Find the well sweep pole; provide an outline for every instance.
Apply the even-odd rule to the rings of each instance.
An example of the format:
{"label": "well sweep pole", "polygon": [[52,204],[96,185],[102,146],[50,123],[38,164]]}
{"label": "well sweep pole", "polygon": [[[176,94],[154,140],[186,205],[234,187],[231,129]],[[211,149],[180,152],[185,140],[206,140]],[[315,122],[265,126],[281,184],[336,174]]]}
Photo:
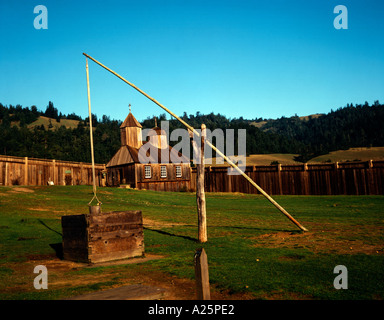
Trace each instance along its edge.
{"label": "well sweep pole", "polygon": [[[278,209],[297,226],[303,231],[309,231],[303,226],[295,219],[282,207],[271,197],[234,163],[212,144],[209,140],[205,140],[207,145],[208,145],[227,161],[228,164],[230,165],[248,181],[265,197]],[[133,84],[125,79],[121,76],[101,63],[85,53],[82,54],[87,57],[105,69],[110,72],[135,89],[152,101],[167,112],[174,117],[185,126],[195,134],[199,137],[200,135],[194,128],[189,125],[183,120],[160,103]]]}

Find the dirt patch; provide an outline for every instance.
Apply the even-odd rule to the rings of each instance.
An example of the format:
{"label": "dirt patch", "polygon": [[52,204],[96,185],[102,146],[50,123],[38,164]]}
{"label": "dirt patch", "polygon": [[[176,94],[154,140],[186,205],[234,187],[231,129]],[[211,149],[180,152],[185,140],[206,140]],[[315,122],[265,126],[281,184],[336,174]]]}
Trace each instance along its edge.
{"label": "dirt patch", "polygon": [[[285,248],[304,248],[316,253],[354,254],[376,254],[384,255],[384,243],[373,244],[364,242],[364,232],[370,232],[369,226],[351,227],[347,228],[343,227],[338,228],[334,225],[322,224],[319,230],[315,224],[311,227],[309,232],[278,232],[265,234],[252,238],[255,242],[254,247]],[[375,233],[384,232],[384,227],[375,227]],[[282,257],[282,259],[294,259],[294,257]]]}
{"label": "dirt patch", "polygon": [[36,207],[34,208],[28,208],[28,210],[35,211],[49,211],[51,210],[44,208]]}
{"label": "dirt patch", "polygon": [[302,295],[300,294],[287,291],[272,291],[271,293],[265,294],[261,297],[262,299],[273,300],[309,300],[313,299],[313,297],[309,295]]}
{"label": "dirt patch", "polygon": [[143,223],[144,227],[155,228],[179,226],[186,225],[185,223],[171,222],[162,221],[150,219],[144,217],[143,219]]}
{"label": "dirt patch", "polygon": [[18,193],[22,192],[27,193],[34,193],[34,190],[28,188],[20,187],[13,187],[11,191],[8,192],[14,192]]}
{"label": "dirt patch", "polygon": [[300,260],[306,257],[302,255],[285,255],[287,256],[283,256],[279,257],[279,260],[286,261],[291,261]]}
{"label": "dirt patch", "polygon": [[[106,268],[101,271],[96,268],[94,273],[88,268],[102,267],[102,264],[92,265],[84,263],[78,263],[59,259],[53,254],[48,255],[28,255],[28,262],[7,264],[7,267],[13,270],[12,276],[20,280],[13,288],[3,288],[2,292],[15,293],[33,291],[33,280],[36,275],[33,272],[35,266],[39,265],[43,265],[47,267],[49,278],[49,289],[56,290],[66,288],[82,286],[88,286],[101,283],[108,281],[116,281],[117,284],[103,288],[104,289],[110,289],[133,284],[141,284],[160,288],[165,290],[162,300],[196,300],[196,282],[192,279],[183,279],[153,269],[152,266],[143,264],[140,268],[130,268],[125,266],[134,260],[128,259],[124,265],[119,266],[118,264],[123,262],[115,262],[114,268]],[[221,291],[212,286],[211,289],[211,299],[218,300],[241,300],[254,299],[250,293],[240,293],[232,294],[228,291]],[[147,259],[153,256],[146,255]],[[145,257],[142,262],[146,261]]]}

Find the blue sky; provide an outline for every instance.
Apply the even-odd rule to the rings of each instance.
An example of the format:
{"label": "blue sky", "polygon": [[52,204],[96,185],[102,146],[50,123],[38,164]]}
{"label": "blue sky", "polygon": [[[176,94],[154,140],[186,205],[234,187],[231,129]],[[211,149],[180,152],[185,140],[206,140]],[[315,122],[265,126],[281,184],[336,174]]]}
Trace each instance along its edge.
{"label": "blue sky", "polygon": [[[88,113],[84,51],[133,83],[177,114],[219,113],[231,118],[273,118],[328,112],[351,103],[372,103],[376,100],[384,101],[384,1],[326,1],[241,0],[233,1],[168,0],[118,1],[0,0],[0,48],[0,102],[6,105],[36,106],[44,111],[50,100],[64,114],[75,113],[85,117]],[[92,110],[99,118],[104,114],[123,121],[128,112],[128,103],[132,104],[132,112],[139,121],[164,112],[158,106],[94,63],[89,60]],[[333,25],[335,5],[344,4],[348,10],[348,30],[336,30]],[[34,6],[45,5],[48,11],[48,30],[34,29]]]}

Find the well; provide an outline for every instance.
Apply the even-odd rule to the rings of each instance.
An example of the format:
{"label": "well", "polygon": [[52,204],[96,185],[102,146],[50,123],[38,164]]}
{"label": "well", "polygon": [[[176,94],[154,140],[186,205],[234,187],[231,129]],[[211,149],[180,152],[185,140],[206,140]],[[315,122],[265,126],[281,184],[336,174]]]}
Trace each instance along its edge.
{"label": "well", "polygon": [[111,212],[62,216],[63,250],[63,256],[65,260],[90,263],[96,263],[122,259],[140,256],[144,255],[144,240],[142,216],[141,211],[113,211]]}

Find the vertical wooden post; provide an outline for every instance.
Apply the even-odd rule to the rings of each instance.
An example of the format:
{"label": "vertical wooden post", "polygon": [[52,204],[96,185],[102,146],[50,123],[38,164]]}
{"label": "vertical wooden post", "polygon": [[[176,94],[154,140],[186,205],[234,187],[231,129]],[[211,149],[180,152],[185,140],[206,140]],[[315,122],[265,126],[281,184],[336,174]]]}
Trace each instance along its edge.
{"label": "vertical wooden post", "polygon": [[66,185],[65,174],[66,176],[65,172],[65,168],[63,165],[61,172],[62,170],[62,178],[61,185],[65,185],[64,186]]}
{"label": "vertical wooden post", "polygon": [[309,178],[308,167],[308,163],[304,163],[303,168],[303,195],[309,195]]}
{"label": "vertical wooden post", "polygon": [[56,163],[55,159],[52,160],[53,170],[53,178],[52,180],[54,185],[55,185],[57,184],[56,173],[55,174],[56,168]]}
{"label": "vertical wooden post", "polygon": [[28,157],[25,157],[25,161],[24,174],[24,185],[28,185]]}
{"label": "vertical wooden post", "polygon": [[202,243],[207,242],[207,235],[206,212],[206,205],[204,185],[205,165],[204,153],[206,132],[206,127],[203,123],[201,126],[201,143],[200,152],[197,153],[200,159],[200,163],[197,166],[197,182],[196,197],[198,216],[198,240]]}
{"label": "vertical wooden post", "polygon": [[189,130],[189,132],[194,153],[200,159],[196,165],[196,198],[198,217],[198,241],[202,243],[207,242],[206,208],[205,200],[204,181],[205,168],[204,153],[204,146],[205,142],[204,138],[206,134],[206,127],[203,123],[201,127],[202,128],[201,139],[201,144],[200,149],[194,139],[196,136],[193,132]]}
{"label": "vertical wooden post", "polygon": [[6,161],[5,164],[5,170],[4,185],[7,186],[8,184],[8,179],[9,181],[8,176],[8,161]]}
{"label": "vertical wooden post", "polygon": [[83,162],[80,162],[80,185],[84,185],[85,184],[84,181],[84,173]]}
{"label": "vertical wooden post", "polygon": [[107,175],[106,164],[103,165],[103,170],[101,171],[102,185],[104,187],[106,187],[107,183]]}
{"label": "vertical wooden post", "polygon": [[195,274],[197,294],[197,300],[210,300],[210,287],[209,282],[208,261],[207,256],[204,248],[201,248],[196,251],[194,258],[195,270]]}
{"label": "vertical wooden post", "polygon": [[282,181],[281,172],[282,168],[280,163],[278,163],[277,166],[278,176],[278,180],[279,194],[282,195],[283,195],[283,188]]}

